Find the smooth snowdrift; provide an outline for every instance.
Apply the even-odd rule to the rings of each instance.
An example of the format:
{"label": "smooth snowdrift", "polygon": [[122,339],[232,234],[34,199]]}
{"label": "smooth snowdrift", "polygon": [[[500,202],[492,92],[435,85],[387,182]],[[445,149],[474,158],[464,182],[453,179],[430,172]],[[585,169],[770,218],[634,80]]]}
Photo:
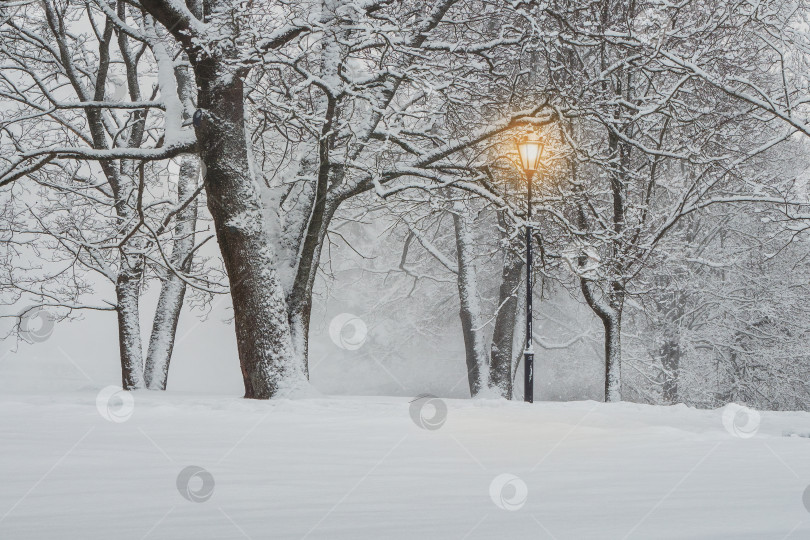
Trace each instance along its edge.
{"label": "smooth snowdrift", "polygon": [[493,538],[586,539],[801,539],[810,537],[810,515],[802,499],[810,480],[810,413],[762,413],[759,424],[745,416],[727,431],[722,420],[737,410],[699,411],[681,407],[656,407],[588,402],[523,404],[492,400],[480,401],[386,398],[333,398],[263,402],[229,398],[143,392],[128,394],[92,389],[72,394],[44,396],[7,395],[0,397],[0,539],[207,539],[211,538],[290,539],[489,539]]}

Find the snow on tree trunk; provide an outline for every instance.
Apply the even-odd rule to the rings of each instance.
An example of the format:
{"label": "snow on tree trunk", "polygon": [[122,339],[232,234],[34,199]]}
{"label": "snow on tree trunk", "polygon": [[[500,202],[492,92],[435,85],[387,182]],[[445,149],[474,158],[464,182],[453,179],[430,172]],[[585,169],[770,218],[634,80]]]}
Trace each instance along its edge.
{"label": "snow on tree trunk", "polygon": [[205,186],[209,210],[213,218],[217,237],[228,276],[233,305],[238,352],[247,398],[265,399],[286,393],[306,383],[305,368],[293,348],[284,292],[279,277],[278,266],[279,232],[272,227],[273,222],[265,218],[258,183],[254,173],[249,144],[245,131],[243,73],[207,58],[198,62],[195,69],[200,86],[199,105],[204,115],[197,131],[203,160],[206,166]]}
{"label": "snow on tree trunk", "polygon": [[[506,398],[510,398],[512,393],[512,369],[514,336],[518,310],[518,292],[524,265],[523,260],[507,245],[504,249],[498,304],[499,308],[495,321],[490,356],[490,385]],[[504,223],[501,223],[501,229],[505,231]],[[498,221],[503,221],[500,215]]]}
{"label": "snow on tree trunk", "polygon": [[605,334],[605,402],[617,402],[621,401],[621,312],[614,311],[602,318]]}
{"label": "snow on tree trunk", "polygon": [[475,243],[468,220],[464,214],[465,211],[462,204],[457,202],[454,206],[453,217],[457,251],[458,273],[457,280],[460,303],[460,317],[464,339],[467,370],[470,392],[473,397],[489,384],[488,366],[486,358],[482,324],[481,306],[478,296],[477,278],[474,265]]}
{"label": "snow on tree trunk", "polygon": [[120,359],[122,370],[122,387],[127,390],[143,388],[144,384],[142,350],[139,316],[139,294],[143,268],[142,261],[139,256],[127,255],[122,249],[121,254],[121,265],[116,284],[117,309],[119,336]]}
{"label": "snow on tree trunk", "polygon": [[316,182],[312,204],[312,211],[307,224],[300,251],[297,255],[298,259],[297,272],[290,292],[287,297],[288,309],[288,318],[291,328],[294,350],[303,363],[305,371],[308,376],[308,342],[312,303],[312,293],[319,266],[321,250],[328,228],[337,208],[337,203],[327,197],[330,178],[329,146],[331,138],[332,122],[335,112],[335,100],[328,96],[327,101],[326,121],[321,129],[321,135],[318,145],[318,162]]}
{"label": "snow on tree trunk", "polygon": [[[119,248],[119,267],[115,286],[117,306],[120,357],[122,372],[122,388],[127,389],[139,389],[145,387],[143,368],[143,358],[139,308],[140,295],[144,272],[144,257],[139,252],[141,247],[137,239],[129,239]],[[136,187],[133,181],[135,174],[135,163],[125,159],[110,177],[115,178],[114,182],[115,206],[119,224],[126,224],[134,218],[135,212],[132,201],[137,198],[140,187]]]}
{"label": "snow on tree trunk", "polygon": [[[186,289],[186,283],[173,272],[167,271],[163,282],[155,315],[145,365],[145,380],[147,388],[154,390],[166,390],[167,377],[178,324]],[[175,269],[182,272],[189,272],[191,268],[197,216],[197,201],[193,201],[175,215],[174,237],[170,262]],[[178,204],[192,197],[196,188],[196,181],[199,175],[199,160],[196,156],[186,155],[181,158],[178,182]]]}
{"label": "snow on tree trunk", "polygon": [[[323,208],[316,204],[313,220],[309,227],[299,259],[298,271],[291,293],[287,296],[288,310],[288,317],[294,350],[304,367],[305,372],[308,377],[308,342],[312,305],[312,292],[319,265],[321,250],[326,233],[336,207],[331,205]],[[319,216],[316,223],[315,213]]]}

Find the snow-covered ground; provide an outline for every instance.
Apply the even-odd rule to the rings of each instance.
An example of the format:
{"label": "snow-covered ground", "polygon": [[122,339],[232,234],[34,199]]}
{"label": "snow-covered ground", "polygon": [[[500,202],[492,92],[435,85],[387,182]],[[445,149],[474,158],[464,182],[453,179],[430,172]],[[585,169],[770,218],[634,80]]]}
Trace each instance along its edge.
{"label": "snow-covered ground", "polygon": [[573,539],[801,539],[810,537],[810,502],[806,494],[810,474],[810,413],[763,413],[760,419],[740,413],[733,424],[735,409],[713,411],[592,402],[527,404],[484,400],[477,401],[388,398],[332,398],[260,402],[214,396],[138,392],[130,404],[126,395],[90,390],[44,396],[6,394],[0,397],[0,539],[304,539],[485,539],[504,538]]}

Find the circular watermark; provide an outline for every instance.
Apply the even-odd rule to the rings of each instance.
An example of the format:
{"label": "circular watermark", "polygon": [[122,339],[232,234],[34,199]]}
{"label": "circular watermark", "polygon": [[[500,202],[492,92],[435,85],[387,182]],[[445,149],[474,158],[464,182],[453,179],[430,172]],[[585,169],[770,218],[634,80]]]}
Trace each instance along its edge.
{"label": "circular watermark", "polygon": [[184,468],[178,475],[176,481],[176,485],[179,493],[188,501],[198,503],[204,502],[210,499],[213,494],[215,483],[213,475],[208,471],[201,467],[192,465]]}
{"label": "circular watermark", "polygon": [[28,343],[41,343],[48,339],[52,334],[54,329],[56,318],[51,312],[43,308],[33,308],[25,311],[20,317],[19,324],[19,336]]}
{"label": "circular watermark", "polygon": [[329,326],[329,334],[332,341],[339,347],[346,350],[357,350],[365,343],[368,331],[367,327],[363,320],[353,314],[347,313],[341,313],[332,319]]}
{"label": "circular watermark", "polygon": [[758,411],[735,403],[731,403],[724,408],[722,415],[722,422],[728,433],[736,437],[746,439],[754,437],[759,429],[760,421],[760,415]]}
{"label": "circular watermark", "polygon": [[99,392],[96,399],[96,406],[99,413],[105,420],[116,423],[122,423],[128,420],[132,415],[134,411],[134,397],[132,393],[123,389],[118,386],[113,385],[106,387]]}
{"label": "circular watermark", "polygon": [[409,412],[413,421],[418,427],[428,430],[436,430],[442,427],[446,421],[448,411],[446,403],[436,396],[429,394],[423,394],[418,396],[410,402]]}
{"label": "circular watermark", "polygon": [[513,511],[519,510],[525,505],[528,495],[528,488],[525,482],[515,475],[506,473],[497,476],[490,482],[489,492],[491,499],[496,506],[502,510]]}

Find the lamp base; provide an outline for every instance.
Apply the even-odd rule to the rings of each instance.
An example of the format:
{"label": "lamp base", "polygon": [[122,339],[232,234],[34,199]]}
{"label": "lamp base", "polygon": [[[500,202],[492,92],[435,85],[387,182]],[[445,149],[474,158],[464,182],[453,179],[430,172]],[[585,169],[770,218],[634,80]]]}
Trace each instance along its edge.
{"label": "lamp base", "polygon": [[524,402],[533,403],[533,370],[534,356],[533,352],[526,351],[524,354]]}

